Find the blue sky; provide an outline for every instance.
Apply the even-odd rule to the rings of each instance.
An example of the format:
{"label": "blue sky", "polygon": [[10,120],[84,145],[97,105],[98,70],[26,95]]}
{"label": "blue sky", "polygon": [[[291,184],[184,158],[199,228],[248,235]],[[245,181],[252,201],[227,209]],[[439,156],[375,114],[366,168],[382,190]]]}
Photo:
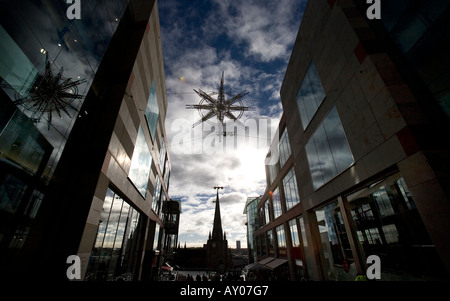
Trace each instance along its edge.
{"label": "blue sky", "polygon": [[[169,192],[172,198],[182,199],[182,212],[180,220],[179,241],[189,247],[202,246],[206,241],[213,222],[215,193],[214,186],[224,186],[220,193],[222,224],[230,246],[235,247],[235,241],[240,239],[242,247],[246,247],[246,219],[243,213],[246,198],[263,194],[266,187],[264,160],[282,113],[279,91],[307,0],[260,0],[256,1],[222,0],[196,0],[192,1],[162,0],[158,2],[168,105],[166,128],[172,167]],[[208,93],[217,91],[224,71],[224,89],[233,96],[243,91],[250,92],[242,100],[244,105],[253,108],[240,119],[249,128],[248,132],[243,131],[243,125],[236,125],[237,136],[223,138],[215,134],[216,126],[207,122],[192,129],[192,124],[200,118],[197,111],[186,109],[186,105],[197,104],[202,100],[192,89],[201,89]]]}

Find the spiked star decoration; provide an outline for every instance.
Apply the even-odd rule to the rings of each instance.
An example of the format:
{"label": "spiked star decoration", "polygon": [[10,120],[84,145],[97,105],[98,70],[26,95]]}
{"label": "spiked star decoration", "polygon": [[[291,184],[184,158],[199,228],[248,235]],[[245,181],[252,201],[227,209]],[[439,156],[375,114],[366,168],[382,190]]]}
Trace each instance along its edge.
{"label": "spiked star decoration", "polygon": [[[223,86],[224,80],[224,74],[223,72],[220,84],[219,92],[215,92],[208,94],[200,89],[194,91],[202,98],[198,105],[186,105],[186,109],[197,109],[201,118],[201,119],[194,123],[193,126],[194,127],[206,121],[208,121],[215,116],[223,130],[228,121],[237,122],[242,117],[244,112],[249,110],[249,107],[244,106],[241,100],[249,92],[244,91],[226,100]],[[212,96],[218,94],[217,99]],[[226,135],[226,131],[221,134]]]}
{"label": "spiked star decoration", "polygon": [[52,113],[56,112],[61,119],[61,111],[71,118],[69,111],[69,108],[76,111],[76,109],[72,104],[73,100],[83,98],[83,95],[78,94],[77,86],[85,80],[78,80],[74,81],[62,77],[63,69],[62,67],[56,75],[52,71],[50,61],[47,60],[44,73],[39,75],[34,82],[27,96],[25,97],[20,97],[20,94],[16,93],[17,97],[14,104],[23,106],[24,108],[33,112],[31,118],[36,122],[40,122],[42,115],[46,114],[47,116],[48,130],[52,122]]}

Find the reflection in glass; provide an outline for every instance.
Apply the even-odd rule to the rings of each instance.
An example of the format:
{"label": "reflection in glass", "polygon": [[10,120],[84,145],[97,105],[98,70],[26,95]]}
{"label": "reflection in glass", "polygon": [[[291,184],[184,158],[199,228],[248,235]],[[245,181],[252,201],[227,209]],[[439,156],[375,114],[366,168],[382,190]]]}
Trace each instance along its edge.
{"label": "reflection in glass", "polygon": [[272,200],[274,219],[275,219],[280,216],[282,212],[280,196],[278,187],[273,191],[272,196]]}
{"label": "reflection in glass", "polygon": [[335,176],[353,163],[354,161],[348,142],[337,111],[334,106],[316,130],[313,135],[305,146],[314,189],[318,188],[330,180]]}
{"label": "reflection in glass", "polygon": [[277,166],[275,162],[274,164],[268,165],[266,166],[268,167],[269,181],[268,186],[270,186],[275,180],[278,174],[277,170]]}
{"label": "reflection in glass", "polygon": [[299,109],[301,119],[304,130],[305,129],[315,114],[320,105],[326,96],[322,86],[322,84],[315,65],[313,61],[311,61],[305,76],[296,97],[297,104]]}
{"label": "reflection in glass", "polygon": [[156,224],[155,229],[155,234],[153,242],[153,250],[158,250],[159,246],[159,238],[160,226],[157,222]]}
{"label": "reflection in glass", "polygon": [[[91,5],[82,5],[82,18],[74,22],[66,17],[67,6],[66,1],[25,0],[27,1],[0,1],[0,86],[13,102],[17,98],[27,97],[39,73],[44,72],[47,59],[51,62],[53,70],[64,69],[64,76],[73,80],[85,80],[85,83],[80,85],[78,91],[84,98],[76,100],[71,104],[78,110],[82,104],[104,54],[119,23],[114,19],[120,19],[130,1],[126,0],[108,1],[97,1]],[[71,118],[64,116],[60,118],[52,118],[52,123],[50,131],[47,127],[48,117],[44,115],[41,121],[35,125],[54,148],[48,165],[52,167],[45,170],[45,176],[50,177],[53,172],[71,129],[78,115],[75,110],[69,109]],[[32,117],[32,112],[28,110],[23,111],[28,117]]]}
{"label": "reflection in glass", "polygon": [[[351,253],[340,212],[336,202],[335,202],[315,211],[318,229],[320,234],[321,245],[320,252],[321,268],[322,268],[325,280],[353,280],[355,275],[354,271],[347,273],[351,268],[356,270],[352,258]],[[346,253],[343,252],[345,249]]]}
{"label": "reflection in glass", "polygon": [[129,175],[129,177],[143,197],[147,196],[146,195],[152,160],[152,157],[142,128],[140,125],[137,138],[136,143],[132,157]]}
{"label": "reflection in glass", "polygon": [[284,226],[283,224],[275,228],[275,230],[277,235],[278,254],[278,255],[282,257],[283,257],[287,256],[286,247],[286,240]]}
{"label": "reflection in glass", "polygon": [[110,189],[108,189],[104,202],[97,231],[97,235],[88,265],[86,276],[86,280],[114,280],[118,277],[124,277],[132,281],[134,270],[137,260],[135,256],[139,237],[137,229],[139,222],[140,214],[135,210],[119,196]]}
{"label": "reflection in glass", "polygon": [[287,160],[291,154],[291,150],[287,132],[287,128],[285,129],[284,129],[283,133],[280,139],[279,146],[280,168],[283,168],[284,165]]}
{"label": "reflection in glass", "polygon": [[265,203],[264,208],[265,224],[268,224],[269,223],[271,219],[270,214],[270,204],[268,199]]}
{"label": "reflection in glass", "polygon": [[153,196],[152,204],[152,208],[154,212],[158,215],[159,213],[161,201],[160,201],[162,186],[161,188],[161,183],[160,179],[158,175],[156,175],[156,179]]}
{"label": "reflection in glass", "polygon": [[36,128],[33,122],[24,114],[20,111],[16,110],[4,129],[0,134],[0,158],[18,164],[29,173],[33,174],[37,173],[42,164],[46,164],[45,157],[49,157],[52,150],[52,146],[47,141],[44,137]]}
{"label": "reflection in glass", "polygon": [[425,277],[437,277],[442,273],[441,264],[436,251],[418,213],[408,189],[404,180],[398,173],[388,177],[354,193],[347,197],[351,211],[351,216],[354,222],[357,240],[366,257],[373,254],[380,257],[382,264],[382,280],[408,280],[419,279]]}
{"label": "reflection in glass", "polygon": [[285,196],[286,210],[289,210],[294,206],[299,203],[300,203],[300,199],[298,190],[296,177],[295,174],[293,166],[288,173],[286,175],[283,180],[284,194]]}
{"label": "reflection in glass", "polygon": [[159,114],[159,110],[157,97],[156,92],[155,83],[153,80],[152,84],[148,101],[147,103],[145,115],[147,120],[147,123],[151,137],[154,141],[155,137],[155,133],[156,131]]}
{"label": "reflection in glass", "polygon": [[289,226],[291,235],[292,247],[300,247],[300,243],[299,236],[296,219],[293,219],[289,221]]}
{"label": "reflection in glass", "polygon": [[267,243],[269,254],[270,255],[275,255],[275,247],[273,234],[272,229],[266,232]]}

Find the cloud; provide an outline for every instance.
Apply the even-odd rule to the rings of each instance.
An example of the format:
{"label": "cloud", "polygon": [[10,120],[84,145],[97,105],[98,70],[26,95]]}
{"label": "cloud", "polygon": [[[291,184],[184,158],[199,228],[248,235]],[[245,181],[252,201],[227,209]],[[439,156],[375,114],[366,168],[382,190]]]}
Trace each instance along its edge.
{"label": "cloud", "polygon": [[[295,38],[298,28],[291,24],[299,25],[300,18],[298,1],[258,1],[254,0],[248,1],[229,1],[216,0],[215,2],[220,9],[217,13],[209,16],[212,19],[218,19],[224,22],[218,22],[218,28],[212,27],[216,30],[223,29],[230,37],[237,40],[236,44],[243,43],[247,45],[245,52],[247,56],[252,55],[256,55],[258,59],[265,62],[277,59],[287,59],[290,55],[290,47]],[[207,27],[204,31],[209,32],[211,27]]]}

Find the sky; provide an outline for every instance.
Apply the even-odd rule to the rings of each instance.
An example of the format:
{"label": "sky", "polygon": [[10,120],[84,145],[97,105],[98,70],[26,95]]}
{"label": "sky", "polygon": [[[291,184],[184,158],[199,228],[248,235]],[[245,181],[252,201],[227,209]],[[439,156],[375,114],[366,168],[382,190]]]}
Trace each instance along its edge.
{"label": "sky", "polygon": [[[172,199],[181,199],[182,208],[178,239],[182,246],[199,247],[206,243],[213,223],[216,193],[215,186],[225,187],[219,191],[222,225],[227,237],[229,247],[235,248],[238,240],[243,248],[247,247],[246,230],[246,217],[243,213],[247,198],[263,195],[266,188],[265,159],[282,114],[282,108],[279,93],[307,0],[195,0],[191,1],[177,0],[160,0],[158,3],[168,106],[165,126],[171,163],[169,194]],[[243,105],[249,108],[237,123],[227,122],[225,129],[220,130],[215,117],[195,127],[191,126],[202,117],[196,109],[187,109],[186,105],[198,104],[202,99],[193,90],[201,89],[209,94],[219,90],[222,71],[224,75],[224,90],[228,99],[241,92],[249,92],[241,99]],[[233,133],[226,136],[217,134],[222,132]]]}

